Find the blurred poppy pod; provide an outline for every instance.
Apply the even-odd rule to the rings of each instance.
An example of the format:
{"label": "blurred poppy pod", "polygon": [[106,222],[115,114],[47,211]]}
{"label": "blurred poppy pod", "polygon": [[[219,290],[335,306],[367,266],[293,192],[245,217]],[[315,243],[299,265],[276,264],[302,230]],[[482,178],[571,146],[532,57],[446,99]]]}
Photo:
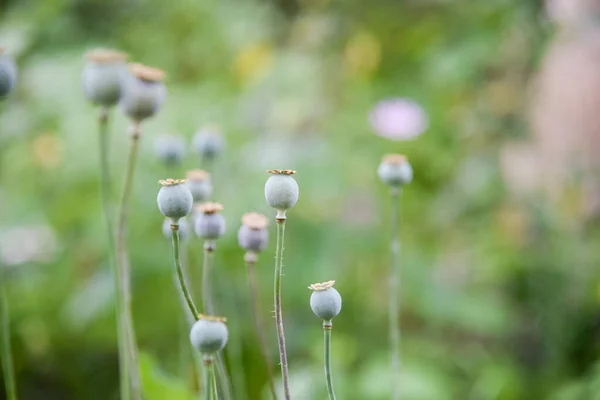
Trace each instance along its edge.
{"label": "blurred poppy pod", "polygon": [[397,98],[380,101],[370,112],[369,119],[371,125],[377,135],[383,137],[394,140],[410,140],[422,134],[428,128],[428,119],[426,114],[420,105],[409,99]]}
{"label": "blurred poppy pod", "polygon": [[156,157],[166,165],[169,166],[180,165],[185,155],[186,149],[185,141],[181,136],[167,134],[156,137],[154,145]]}
{"label": "blurred poppy pod", "polygon": [[126,66],[127,54],[113,50],[101,49],[96,49],[85,54],[86,63],[82,73],[82,84],[84,93],[87,99],[94,104],[107,107],[115,105],[119,101],[121,94],[121,83],[126,74]]}
{"label": "blurred poppy pod", "polygon": [[241,248],[249,252],[257,253],[265,249],[268,243],[268,220],[266,216],[256,213],[248,213],[243,215],[242,220],[242,224],[238,232],[238,241]]}
{"label": "blurred poppy pod", "polygon": [[228,330],[225,323],[226,319],[222,317],[199,315],[199,320],[192,326],[190,334],[190,340],[194,348],[202,353],[209,354],[215,353],[223,349],[226,345],[228,341]]}
{"label": "blurred poppy pod", "polygon": [[209,200],[212,194],[213,190],[212,184],[210,179],[210,175],[207,171],[201,170],[191,170],[186,173],[187,180],[187,184],[189,188],[196,203],[205,202]]}
{"label": "blurred poppy pod", "polygon": [[214,240],[220,238],[225,232],[225,220],[223,215],[219,212],[223,210],[223,206],[218,203],[205,203],[197,206],[197,216],[195,219],[195,232],[197,236],[207,240]]}
{"label": "blurred poppy pod", "polygon": [[120,102],[120,106],[123,111],[129,118],[135,122],[139,122],[152,116],[157,112],[164,101],[166,96],[166,89],[163,81],[165,74],[162,70],[149,67],[139,64],[129,64],[129,72],[123,80],[122,91],[122,96]]}
{"label": "blurred poppy pod", "polygon": [[219,128],[213,125],[212,125],[201,128],[194,136],[192,142],[192,147],[201,159],[214,159],[223,151],[224,145],[224,140]]}
{"label": "blurred poppy pod", "polygon": [[157,196],[157,203],[161,213],[167,217],[172,219],[174,223],[178,222],[180,218],[187,216],[191,211],[193,204],[193,199],[188,187],[185,184],[186,180],[180,180],[168,179],[158,181],[162,186]]}
{"label": "blurred poppy pod", "polygon": [[4,49],[0,48],[0,97],[3,97],[7,95],[11,92],[15,85],[17,77],[17,68],[13,58],[9,55],[5,53]]}
{"label": "blurred poppy pod", "polygon": [[411,183],[413,176],[413,170],[406,157],[399,154],[390,154],[383,157],[382,161],[378,168],[378,174],[381,180],[389,186],[397,187]]}

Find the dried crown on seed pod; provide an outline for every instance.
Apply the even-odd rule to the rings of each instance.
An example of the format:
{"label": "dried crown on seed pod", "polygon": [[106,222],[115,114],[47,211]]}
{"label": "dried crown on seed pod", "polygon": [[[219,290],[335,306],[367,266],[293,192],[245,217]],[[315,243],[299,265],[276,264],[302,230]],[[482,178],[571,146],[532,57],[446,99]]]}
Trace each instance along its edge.
{"label": "dried crown on seed pod", "polygon": [[185,185],[186,181],[185,179],[170,179],[158,181],[162,186],[157,195],[157,202],[159,209],[163,215],[173,220],[173,223],[177,223],[179,219],[188,215],[192,209],[193,203],[193,199],[189,188]]}
{"label": "dried crown on seed pod", "polygon": [[310,299],[310,305],[314,314],[325,321],[329,321],[340,313],[342,306],[342,299],[340,293],[332,286],[336,283],[333,280],[322,283],[316,283],[309,286],[309,289],[313,290]]}

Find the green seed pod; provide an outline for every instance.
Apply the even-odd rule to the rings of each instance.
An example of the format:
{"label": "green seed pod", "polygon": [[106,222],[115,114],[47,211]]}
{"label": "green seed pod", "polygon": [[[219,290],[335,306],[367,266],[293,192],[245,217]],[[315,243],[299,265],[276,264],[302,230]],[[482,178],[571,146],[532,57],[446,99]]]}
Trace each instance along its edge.
{"label": "green seed pod", "polygon": [[120,106],[124,113],[132,120],[138,123],[154,115],[163,103],[166,96],[166,89],[162,81],[165,75],[163,71],[158,69],[148,67],[138,64],[130,64],[129,73],[123,80],[122,91],[122,96],[120,102]]}
{"label": "green seed pod", "polygon": [[223,209],[222,205],[218,203],[212,203],[211,202],[200,204],[197,208],[197,213],[194,224],[195,224],[195,232],[197,236],[207,240],[214,240],[220,238],[225,232],[225,219],[220,213]]}
{"label": "green seed pod", "polygon": [[212,125],[201,128],[194,136],[192,142],[192,147],[201,159],[214,159],[223,151],[224,145],[224,140],[218,127],[213,125]]}
{"label": "green seed pod", "polygon": [[257,253],[263,250],[267,246],[269,237],[267,228],[268,224],[268,220],[266,216],[256,213],[248,213],[243,215],[242,220],[242,224],[238,232],[238,240],[240,247],[248,252],[252,252]]}
{"label": "green seed pod", "polygon": [[285,216],[285,211],[295,205],[299,196],[299,187],[292,175],[297,172],[293,170],[268,170],[267,172],[271,174],[265,185],[265,197],[270,206],[274,208],[278,211],[278,216],[282,217]]}
{"label": "green seed pod", "polygon": [[182,161],[185,156],[186,148],[185,140],[181,136],[175,135],[167,134],[156,137],[154,145],[155,153],[158,159],[168,166],[173,166],[181,164]]}
{"label": "green seed pod", "polygon": [[394,187],[400,187],[410,183],[413,178],[413,170],[406,157],[399,154],[389,154],[384,157],[378,169],[378,174],[381,180],[388,185]]}
{"label": "green seed pod", "polygon": [[199,203],[208,201],[212,195],[213,189],[209,173],[203,170],[191,170],[187,172],[187,183],[190,190],[194,199],[194,203]]}
{"label": "green seed pod", "polygon": [[0,48],[0,97],[5,97],[11,92],[15,85],[17,77],[17,68],[15,63],[12,57],[4,52],[4,49]]}
{"label": "green seed pod", "polygon": [[335,280],[322,283],[310,284],[309,289],[313,290],[310,300],[310,305],[314,314],[325,321],[329,321],[340,313],[342,306],[342,299],[338,291],[333,287]]}
{"label": "green seed pod", "polygon": [[162,214],[172,219],[175,224],[182,218],[189,214],[193,205],[193,198],[186,184],[185,185],[186,180],[180,180],[168,179],[158,181],[162,186],[157,196],[157,200],[158,206]]}
{"label": "green seed pod", "polygon": [[[187,241],[190,236],[190,227],[188,222],[186,218],[182,218],[178,221],[179,227],[179,236],[182,241]],[[167,240],[171,240],[172,234],[171,226],[173,222],[170,218],[165,218],[162,227],[163,234]]]}
{"label": "green seed pod", "polygon": [[84,93],[87,99],[94,104],[107,107],[115,105],[119,101],[121,93],[121,83],[126,74],[126,64],[127,54],[111,50],[97,49],[86,54],[87,62],[82,73],[82,84]]}
{"label": "green seed pod", "polygon": [[199,315],[199,320],[192,326],[190,334],[190,340],[194,348],[203,353],[210,354],[215,353],[223,349],[227,343],[228,339],[228,331],[225,318],[211,316]]}

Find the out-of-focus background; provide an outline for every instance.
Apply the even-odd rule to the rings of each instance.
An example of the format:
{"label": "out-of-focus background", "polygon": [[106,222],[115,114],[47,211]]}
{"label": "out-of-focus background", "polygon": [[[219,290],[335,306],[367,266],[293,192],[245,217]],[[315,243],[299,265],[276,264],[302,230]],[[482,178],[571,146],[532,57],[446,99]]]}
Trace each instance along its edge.
{"label": "out-of-focus background", "polygon": [[[336,320],[333,341],[334,378],[339,399],[388,399],[387,280],[390,221],[389,190],[377,178],[376,169],[384,153],[406,153],[415,171],[415,181],[404,189],[402,216],[402,308],[403,398],[407,400],[482,399],[596,400],[600,388],[598,287],[600,186],[596,174],[600,163],[600,3],[595,0],[487,0],[483,1],[435,0],[170,0],[16,0],[2,2],[0,44],[17,59],[20,74],[16,92],[0,104],[0,252],[11,305],[12,342],[21,399],[117,399],[118,371],[111,282],[99,193],[97,110],[85,101],[80,84],[85,52],[99,46],[128,51],[132,60],[165,69],[168,97],[160,114],[143,124],[142,150],[136,175],[129,234],[136,333],[142,354],[141,369],[148,400],[188,400],[191,375],[180,367],[188,335],[172,280],[171,247],[161,232],[162,216],[156,207],[157,179],[184,177],[185,170],[202,166],[190,149],[183,165],[168,170],[154,156],[154,138],[163,133],[179,133],[189,141],[197,129],[209,123],[220,125],[228,145],[214,166],[215,200],[224,203],[228,233],[217,243],[215,285],[217,309],[228,317],[231,336],[225,357],[232,373],[236,400],[267,398],[265,370],[251,320],[245,271],[236,235],[242,213],[255,210],[274,217],[262,194],[268,168],[294,168],[301,194],[287,224],[283,305],[292,389],[298,399],[326,398],[322,367],[322,330],[309,305],[309,283],[335,279],[345,305]],[[273,358],[277,362],[274,326],[271,317],[274,239],[257,264],[263,309]],[[111,124],[111,157],[115,196],[120,189],[128,144],[126,118],[116,109]],[[392,98],[411,99],[409,110],[383,110],[383,120],[368,120],[379,101]],[[188,257],[191,267],[201,259],[201,241],[192,238]],[[415,128],[427,126],[421,136],[405,141]]]}

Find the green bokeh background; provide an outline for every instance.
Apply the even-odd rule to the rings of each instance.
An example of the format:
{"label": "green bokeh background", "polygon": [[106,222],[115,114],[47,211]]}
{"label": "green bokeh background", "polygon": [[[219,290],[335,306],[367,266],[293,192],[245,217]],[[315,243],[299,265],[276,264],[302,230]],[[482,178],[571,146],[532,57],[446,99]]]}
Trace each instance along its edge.
{"label": "green bokeh background", "polygon": [[[161,133],[179,133],[188,139],[205,123],[219,123],[227,139],[227,150],[214,166],[215,200],[224,203],[228,234],[218,241],[214,289],[218,311],[228,317],[231,337],[225,356],[233,377],[235,400],[267,398],[265,371],[251,320],[245,271],[236,235],[242,213],[255,210],[274,217],[262,193],[269,168],[296,168],[301,196],[287,223],[283,304],[292,389],[296,399],[326,399],[322,367],[322,331],[308,304],[310,283],[334,279],[345,303],[333,334],[334,378],[339,399],[388,399],[387,278],[391,201],[375,172],[383,153],[407,153],[415,172],[414,182],[404,190],[401,228],[403,281],[402,308],[403,398],[407,400],[484,399],[528,399],[579,400],[599,398],[600,374],[597,363],[600,316],[597,299],[598,266],[597,231],[573,229],[567,211],[545,207],[543,200],[515,198],[505,187],[497,158],[504,141],[528,137],[524,120],[527,85],[553,32],[538,0],[293,1],[139,0],[4,1],[0,29],[0,43],[17,57],[20,75],[16,93],[0,105],[0,222],[2,249],[26,255],[30,241],[51,249],[46,256],[5,264],[11,310],[12,342],[21,399],[116,399],[118,395],[117,356],[111,285],[98,186],[97,110],[85,101],[79,84],[84,52],[100,45],[128,51],[132,60],[165,69],[169,97],[160,113],[144,125],[130,220],[129,244],[133,276],[134,315],[147,400],[191,400],[192,373],[179,365],[187,350],[187,333],[173,283],[170,244],[161,234],[162,217],[155,204],[159,178],[182,177],[187,169],[202,167],[191,149],[183,165],[168,171],[153,155],[153,140]],[[377,100],[398,95],[420,102],[430,117],[429,129],[415,141],[395,142],[375,136],[366,116]],[[274,239],[257,264],[263,310],[273,358],[276,364],[275,328],[271,318]],[[116,109],[111,116],[111,157],[115,196],[120,189],[128,146],[126,118]],[[34,237],[11,241],[16,228],[42,227],[50,232],[50,243]],[[190,268],[199,263],[203,246],[198,239],[190,241]]]}

